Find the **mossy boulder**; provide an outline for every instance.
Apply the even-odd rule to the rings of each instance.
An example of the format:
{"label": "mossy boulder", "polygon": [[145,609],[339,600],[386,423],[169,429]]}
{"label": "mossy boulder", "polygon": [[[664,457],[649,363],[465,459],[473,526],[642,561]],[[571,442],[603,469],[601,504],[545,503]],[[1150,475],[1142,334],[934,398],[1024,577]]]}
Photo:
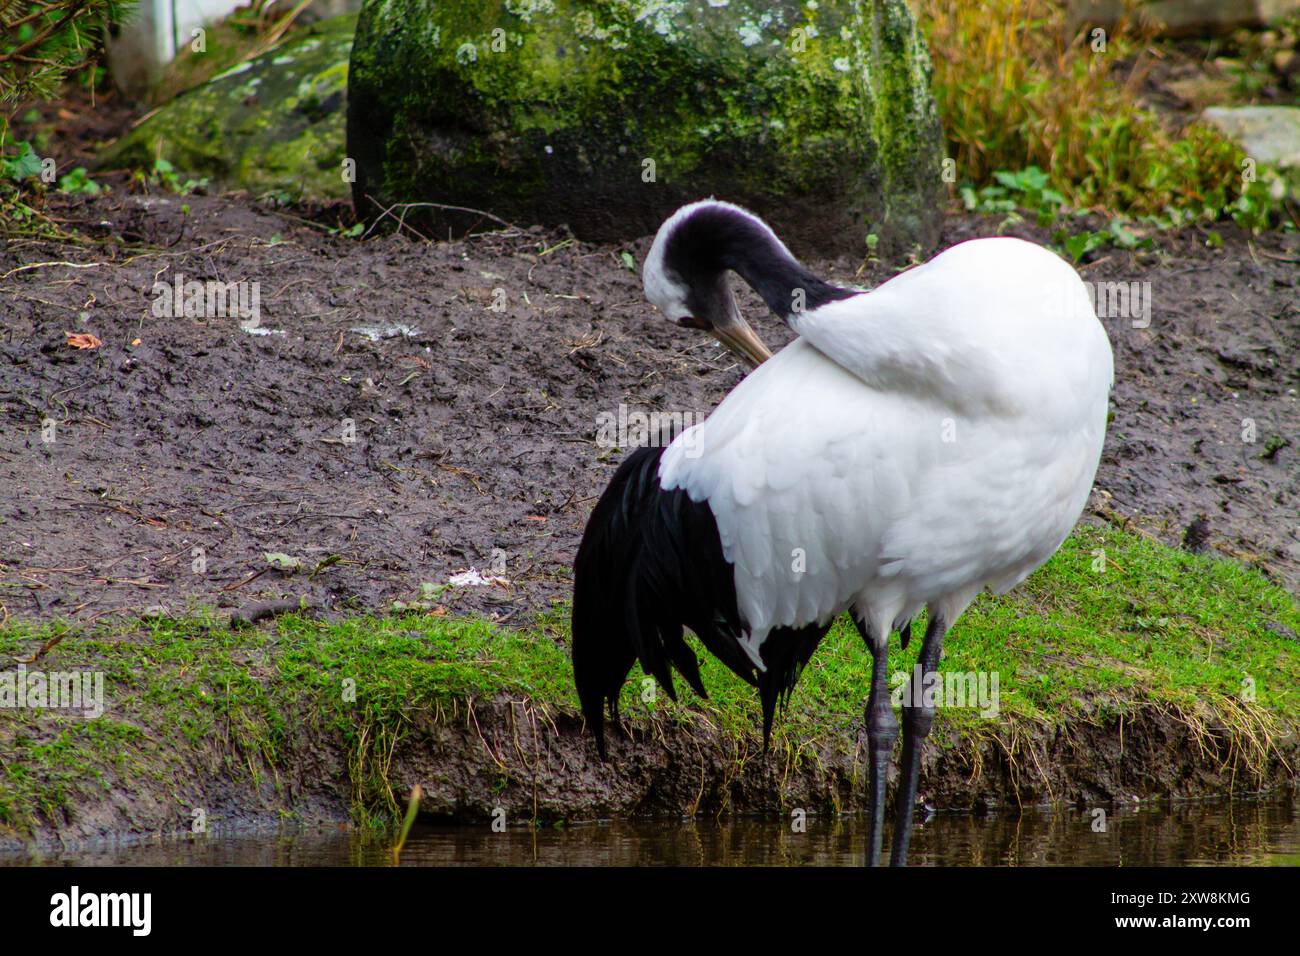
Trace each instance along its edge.
{"label": "mossy boulder", "polygon": [[257,195],[276,193],[295,199],[339,200],[349,197],[349,185],[343,174],[345,111],[348,61],[357,18],[355,14],[321,21],[260,56],[223,73],[166,104],[107,151],[101,166],[152,168],[156,157],[167,159],[181,176],[205,177],[221,188],[244,188]]}
{"label": "mossy boulder", "polygon": [[[357,162],[353,204],[368,219],[399,203],[470,207],[519,224],[566,224],[584,239],[619,240],[649,234],[680,203],[712,195],[744,204],[764,216],[799,250],[863,252],[873,232],[888,250],[932,242],[942,209],[941,133],[928,83],[930,63],[922,38],[903,0],[365,0],[352,52],[347,129],[347,154]],[[492,224],[479,215],[413,205],[405,210],[406,223],[424,223],[438,233]]]}

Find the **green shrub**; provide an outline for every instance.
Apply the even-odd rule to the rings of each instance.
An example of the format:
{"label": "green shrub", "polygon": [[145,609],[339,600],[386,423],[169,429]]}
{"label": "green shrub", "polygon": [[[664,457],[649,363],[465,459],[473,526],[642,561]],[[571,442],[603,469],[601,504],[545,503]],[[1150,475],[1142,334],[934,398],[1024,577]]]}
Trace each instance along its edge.
{"label": "green shrub", "polygon": [[1253,229],[1268,225],[1281,209],[1264,188],[1244,188],[1241,149],[1207,125],[1193,124],[1179,130],[1168,128],[1157,114],[1139,104],[1137,94],[1145,74],[1146,48],[1143,38],[1121,30],[1106,38],[1104,50],[1095,50],[1088,36],[1067,33],[1063,4],[1046,0],[987,0],[981,4],[917,0],[934,63],[934,91],[959,180],[980,188],[996,184],[1005,171],[1036,167],[1046,172],[1045,184],[1075,209],[1090,209],[1113,216],[1168,218],[1189,212],[1198,218],[1232,218]]}

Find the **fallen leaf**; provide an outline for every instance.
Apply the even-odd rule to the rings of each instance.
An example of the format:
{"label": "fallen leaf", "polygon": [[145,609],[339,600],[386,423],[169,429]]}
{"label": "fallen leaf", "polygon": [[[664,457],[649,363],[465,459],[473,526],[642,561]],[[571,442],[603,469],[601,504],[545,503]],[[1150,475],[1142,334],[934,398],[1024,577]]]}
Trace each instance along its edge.
{"label": "fallen leaf", "polygon": [[288,573],[297,572],[304,569],[304,564],[301,559],[279,552],[264,552],[264,558],[271,567],[277,570]]}
{"label": "fallen leaf", "polygon": [[142,339],[138,338],[133,339],[131,343],[132,346],[140,346]]}
{"label": "fallen leaf", "polygon": [[67,340],[66,344],[71,347],[81,349],[96,349],[102,345],[102,341],[97,337],[90,333],[78,333],[66,332]]}

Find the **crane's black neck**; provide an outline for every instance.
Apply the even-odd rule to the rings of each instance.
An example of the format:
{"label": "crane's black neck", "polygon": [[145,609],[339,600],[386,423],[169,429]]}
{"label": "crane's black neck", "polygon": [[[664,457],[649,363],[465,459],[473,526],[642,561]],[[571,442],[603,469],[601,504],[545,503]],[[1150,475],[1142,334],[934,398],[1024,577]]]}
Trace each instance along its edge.
{"label": "crane's black neck", "polygon": [[826,282],[810,273],[760,222],[740,211],[723,206],[706,206],[686,217],[674,230],[665,246],[664,265],[681,277],[690,290],[705,290],[726,270],[735,271],[754,289],[777,316],[788,321],[793,314],[810,311],[833,301],[850,297],[859,293]]}

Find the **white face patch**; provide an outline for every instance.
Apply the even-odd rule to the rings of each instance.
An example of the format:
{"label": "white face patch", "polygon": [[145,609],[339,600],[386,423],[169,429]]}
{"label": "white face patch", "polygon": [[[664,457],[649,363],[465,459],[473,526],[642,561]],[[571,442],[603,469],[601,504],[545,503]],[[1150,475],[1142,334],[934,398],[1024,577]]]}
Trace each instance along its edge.
{"label": "white face patch", "polygon": [[686,303],[688,291],[684,284],[668,274],[664,262],[664,252],[668,236],[679,221],[683,210],[679,210],[660,227],[643,267],[643,280],[646,297],[668,320],[677,322],[690,316]]}

